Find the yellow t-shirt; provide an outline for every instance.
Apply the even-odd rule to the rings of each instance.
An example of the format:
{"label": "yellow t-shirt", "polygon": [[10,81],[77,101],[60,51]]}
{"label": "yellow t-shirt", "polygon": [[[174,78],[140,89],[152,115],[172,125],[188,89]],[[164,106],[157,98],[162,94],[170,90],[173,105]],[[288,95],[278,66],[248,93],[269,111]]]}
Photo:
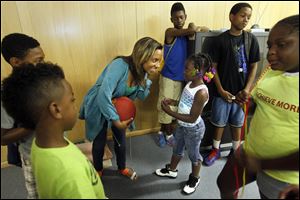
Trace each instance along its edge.
{"label": "yellow t-shirt", "polygon": [[69,144],[68,146],[59,148],[41,148],[36,145],[34,139],[32,146],[31,154],[33,171],[36,181],[39,198],[62,199],[101,199],[106,198],[101,180],[98,175],[93,166],[83,153],[71,142],[68,139]]}
{"label": "yellow t-shirt", "polygon": [[[253,117],[251,123],[247,137],[245,147],[245,151],[260,158],[276,158],[290,154],[299,150],[299,73],[285,73],[281,71],[268,70],[265,75],[258,83],[253,90],[251,94],[257,106]],[[278,180],[294,184],[299,184],[299,171],[267,170],[265,170],[265,173]]]}

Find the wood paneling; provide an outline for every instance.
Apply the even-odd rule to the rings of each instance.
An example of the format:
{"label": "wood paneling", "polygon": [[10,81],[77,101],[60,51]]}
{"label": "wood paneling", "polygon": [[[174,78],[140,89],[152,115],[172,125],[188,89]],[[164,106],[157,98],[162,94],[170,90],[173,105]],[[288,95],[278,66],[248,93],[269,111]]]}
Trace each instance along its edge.
{"label": "wood paneling", "polygon": [[[170,19],[170,8],[175,1],[158,2],[140,1],[119,1],[79,2],[75,1],[53,2],[3,1],[1,5],[1,39],[9,33],[20,32],[33,36],[39,41],[46,55],[46,60],[56,63],[63,67],[67,78],[73,87],[79,107],[85,94],[94,83],[108,62],[118,55],[130,55],[134,44],[140,37],[150,36],[163,43],[165,29],[172,26]],[[193,22],[198,25],[204,25],[214,30],[231,27],[228,17],[230,9],[236,2],[232,1],[220,2],[198,2],[183,2],[188,17],[186,23]],[[271,28],[279,19],[294,14],[299,14],[299,2],[274,2],[252,1],[250,3],[253,7],[253,15],[247,28],[255,23],[259,23],[261,27]],[[156,105],[158,93],[158,80],[155,76],[149,98],[144,102],[136,101],[137,109],[136,125],[138,131],[147,130],[158,127]],[[83,140],[84,136],[84,122],[80,119],[68,137],[73,141]],[[1,80],[10,73],[11,68],[1,56]]]}

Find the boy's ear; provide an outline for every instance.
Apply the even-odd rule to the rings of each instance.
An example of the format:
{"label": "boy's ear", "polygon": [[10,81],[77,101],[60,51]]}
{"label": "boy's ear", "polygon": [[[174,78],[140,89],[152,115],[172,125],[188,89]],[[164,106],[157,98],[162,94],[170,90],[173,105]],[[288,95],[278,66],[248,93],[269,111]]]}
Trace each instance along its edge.
{"label": "boy's ear", "polygon": [[61,109],[59,105],[55,102],[51,102],[48,108],[51,116],[56,119],[61,119],[62,117]]}
{"label": "boy's ear", "polygon": [[230,22],[232,22],[235,15],[233,14],[229,14],[229,18]]}
{"label": "boy's ear", "polygon": [[22,65],[22,62],[19,58],[15,57],[11,57],[9,60],[9,64],[14,67],[18,67],[21,63]]}

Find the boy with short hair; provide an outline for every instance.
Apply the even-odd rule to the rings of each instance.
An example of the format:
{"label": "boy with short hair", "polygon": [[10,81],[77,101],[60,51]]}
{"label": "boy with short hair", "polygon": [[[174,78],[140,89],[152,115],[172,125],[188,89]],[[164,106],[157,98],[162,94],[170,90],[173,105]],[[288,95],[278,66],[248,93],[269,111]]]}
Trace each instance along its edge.
{"label": "boy with short hair", "polygon": [[252,14],[252,7],[247,3],[237,3],[232,8],[229,15],[231,26],[230,30],[223,33],[216,37],[215,43],[216,47],[212,53],[213,64],[217,72],[213,80],[216,86],[215,96],[212,102],[212,115],[210,121],[216,127],[213,139],[213,148],[209,155],[204,159],[204,163],[208,166],[212,165],[220,156],[220,144],[223,133],[226,126],[229,123],[233,140],[233,147],[232,152],[239,147],[241,131],[244,120],[244,113],[243,108],[239,105],[246,102],[248,98],[250,89],[253,83],[257,69],[257,63],[260,59],[259,52],[259,46],[256,37],[252,34],[243,30],[247,26]]}
{"label": "boy with short hair", "polygon": [[31,151],[32,165],[39,198],[105,198],[102,183],[91,163],[73,143],[64,137],[64,131],[71,130],[74,126],[76,122],[78,113],[75,103],[74,93],[70,84],[65,78],[63,71],[58,65],[47,63],[40,63],[35,66],[31,64],[26,64],[18,68],[14,69],[12,74],[7,78],[3,80],[3,85],[2,98],[3,104],[9,114],[24,127],[35,131],[35,138],[33,142]]}
{"label": "boy with short hair", "polygon": [[[37,194],[35,181],[33,176],[32,171],[30,156],[31,146],[34,135],[33,130],[24,128],[20,123],[15,121],[8,115],[6,111],[3,107],[1,102],[1,145],[7,145],[8,149],[8,161],[13,160],[15,165],[22,166],[25,179],[25,184],[27,191],[27,198],[34,199],[38,198]],[[12,68],[16,68],[22,66],[22,64],[27,63],[36,64],[44,61],[45,56],[39,42],[35,39],[31,37],[21,33],[13,33],[8,35],[7,35],[2,39],[1,46],[1,52],[4,59],[10,64]],[[10,154],[11,150],[15,151],[19,151],[21,156],[21,163],[16,163],[19,161],[15,158],[18,158],[16,154]],[[17,141],[20,146],[15,146]]]}

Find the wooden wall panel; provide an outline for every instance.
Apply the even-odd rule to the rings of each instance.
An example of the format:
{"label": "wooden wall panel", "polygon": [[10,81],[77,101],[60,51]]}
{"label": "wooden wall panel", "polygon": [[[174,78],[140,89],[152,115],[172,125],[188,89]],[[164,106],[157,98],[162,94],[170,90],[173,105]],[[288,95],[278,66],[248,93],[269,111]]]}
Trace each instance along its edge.
{"label": "wooden wall panel", "polygon": [[[9,33],[20,32],[33,36],[39,41],[46,54],[46,59],[62,66],[69,81],[73,87],[77,100],[78,109],[85,94],[94,83],[106,65],[117,55],[130,55],[135,42],[142,37],[149,36],[154,38],[163,43],[165,29],[173,26],[170,20],[170,8],[175,1],[160,2],[156,1],[102,1],[97,2],[87,1],[82,2],[72,1],[53,2],[6,1],[1,3],[1,39]],[[214,30],[230,27],[229,12],[231,8],[238,1],[214,2],[208,2],[183,1],[188,17],[186,23],[193,22],[198,25],[204,25]],[[247,29],[253,24],[258,22],[261,27],[270,28],[279,20],[287,16],[299,13],[299,2],[278,2],[250,1],[253,8],[253,14]],[[136,125],[138,130],[144,130],[158,127],[156,105],[158,94],[158,75],[154,79],[150,97],[144,102],[136,101],[137,109]],[[84,122],[80,119],[68,137],[73,141],[83,140],[84,136]],[[10,73],[11,68],[1,56],[1,80]]]}
{"label": "wooden wall panel", "polygon": [[[22,32],[22,30],[20,22],[16,5],[16,2],[11,1],[13,2],[7,1],[9,2],[1,3],[1,41],[3,37],[3,36],[9,33],[18,32]],[[11,70],[11,68],[6,62],[1,55],[1,80],[9,74]]]}

